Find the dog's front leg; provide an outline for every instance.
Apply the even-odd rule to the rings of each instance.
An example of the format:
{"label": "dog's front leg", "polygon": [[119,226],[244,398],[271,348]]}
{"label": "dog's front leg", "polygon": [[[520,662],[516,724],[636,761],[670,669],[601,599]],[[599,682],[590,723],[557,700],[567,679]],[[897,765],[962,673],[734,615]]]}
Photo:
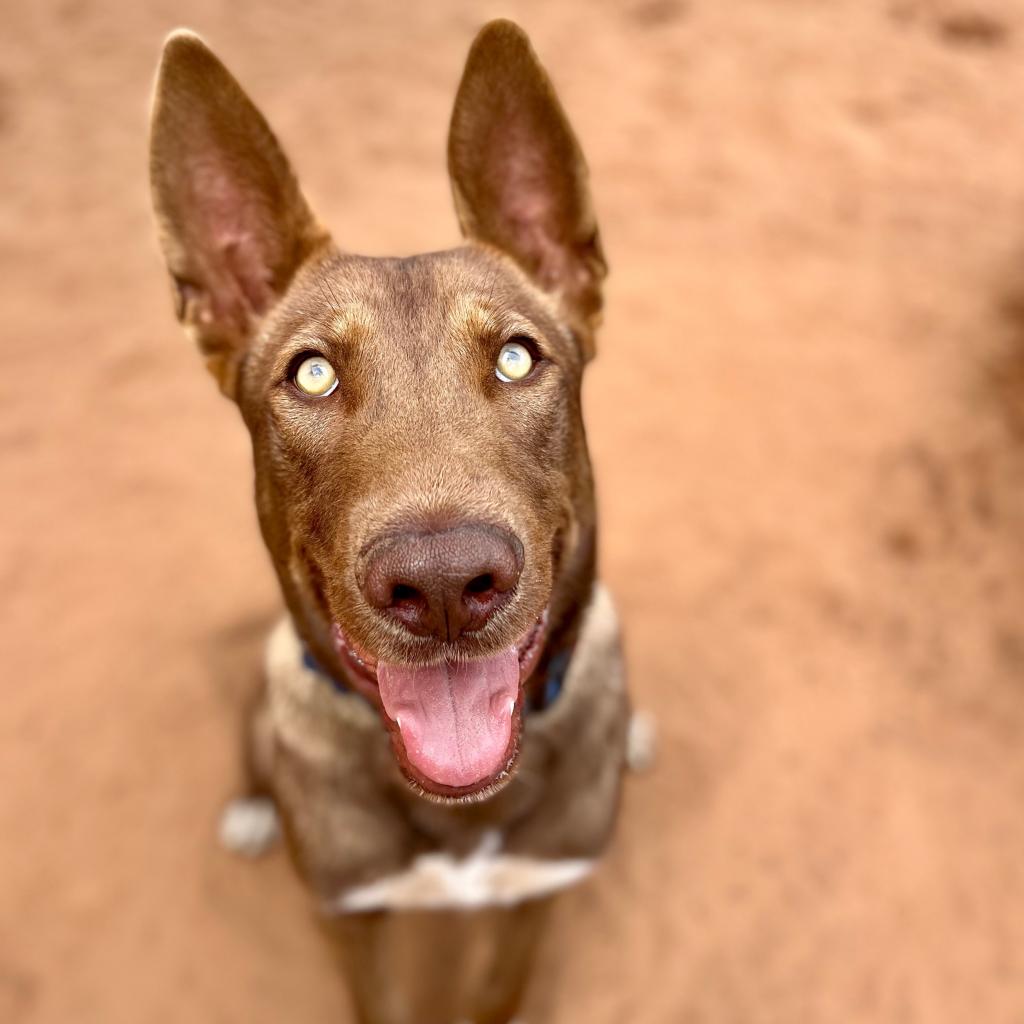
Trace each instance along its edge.
{"label": "dog's front leg", "polygon": [[552,899],[533,899],[511,907],[492,907],[471,911],[385,911],[343,914],[323,922],[350,986],[359,1024],[511,1024],[517,1015]]}
{"label": "dog's front leg", "polygon": [[427,1024],[429,1017],[418,1018],[413,1012],[414,1007],[403,984],[398,967],[390,953],[390,934],[393,915],[386,910],[324,919],[323,926],[334,949],[337,960],[347,980],[358,1024],[417,1024],[421,1019]]}
{"label": "dog's front leg", "polygon": [[467,954],[473,953],[464,939],[467,914],[440,912],[380,911],[346,914],[324,922],[349,985],[359,1024],[461,1024],[465,1017],[465,986],[467,979]]}
{"label": "dog's front leg", "polygon": [[553,898],[531,899],[515,906],[490,908],[475,914],[473,944],[479,972],[472,978],[472,989],[464,1019],[475,1024],[511,1024],[518,1014],[548,918]]}

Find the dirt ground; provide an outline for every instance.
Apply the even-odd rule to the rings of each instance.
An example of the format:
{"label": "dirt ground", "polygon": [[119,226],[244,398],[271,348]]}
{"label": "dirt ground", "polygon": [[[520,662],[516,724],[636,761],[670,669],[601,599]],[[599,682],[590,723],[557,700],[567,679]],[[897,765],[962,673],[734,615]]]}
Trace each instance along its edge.
{"label": "dirt ground", "polygon": [[589,156],[612,272],[601,352],[587,383],[589,426],[601,489],[603,570],[627,622],[633,691],[661,727],[657,771],[631,782],[617,845],[595,881],[563,900],[525,1019],[593,1024],[768,1024],[772,1022],[1021,1022],[1024,1005],[1024,1],[924,0],[638,0],[621,3],[155,3],[5,2],[0,35],[0,640],[0,1019],[7,1024],[348,1021],[347,1001],[283,854],[249,865],[220,852],[213,837],[218,809],[239,784],[238,720],[278,598],[254,520],[247,435],[176,327],[150,221],[145,180],[146,101],[162,34],[181,23],[202,31],[264,108],[294,159],[313,204],[346,248],[381,255],[437,248],[457,241],[443,166],[444,131],[461,64],[475,28],[497,13],[522,21],[554,76]]}

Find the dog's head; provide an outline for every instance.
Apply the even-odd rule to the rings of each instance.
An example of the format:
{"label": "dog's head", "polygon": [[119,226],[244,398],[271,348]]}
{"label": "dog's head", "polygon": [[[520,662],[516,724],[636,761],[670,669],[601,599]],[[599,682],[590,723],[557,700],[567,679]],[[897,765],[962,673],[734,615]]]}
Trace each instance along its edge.
{"label": "dog's head", "polygon": [[485,26],[471,49],[450,124],[449,169],[465,247],[402,259],[367,259],[341,251],[314,218],[267,123],[214,54],[192,33],[176,33],[166,42],[156,88],[151,136],[151,181],[161,240],[173,284],[178,317],[198,343],[221,389],[238,403],[253,440],[259,521],[297,627],[319,663],[378,705],[405,775],[429,794],[448,799],[487,794],[515,767],[524,698],[531,676],[558,645],[567,645],[593,576],[593,494],[580,408],[581,370],[591,354],[605,270],[580,150],[548,79],[521,30],[506,21]]}

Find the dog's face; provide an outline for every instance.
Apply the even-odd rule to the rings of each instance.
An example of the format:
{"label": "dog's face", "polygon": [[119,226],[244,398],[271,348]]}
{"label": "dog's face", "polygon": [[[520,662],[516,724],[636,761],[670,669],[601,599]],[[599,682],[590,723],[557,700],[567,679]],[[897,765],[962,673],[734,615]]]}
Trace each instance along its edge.
{"label": "dog's face", "polygon": [[166,44],[156,91],[151,152],[154,201],[181,319],[197,339],[222,390],[238,402],[252,436],[260,523],[297,627],[321,664],[377,704],[406,777],[433,796],[450,800],[485,794],[509,776],[516,759],[525,686],[590,589],[593,552],[593,497],[580,408],[580,376],[592,349],[604,264],[587,192],[583,158],[553,92],[522,31],[505,21],[484,28],[470,54],[452,118],[448,160],[466,247],[404,259],[370,259],[342,253],[316,223],[268,126],[222,65],[197,37],[178,32]]}

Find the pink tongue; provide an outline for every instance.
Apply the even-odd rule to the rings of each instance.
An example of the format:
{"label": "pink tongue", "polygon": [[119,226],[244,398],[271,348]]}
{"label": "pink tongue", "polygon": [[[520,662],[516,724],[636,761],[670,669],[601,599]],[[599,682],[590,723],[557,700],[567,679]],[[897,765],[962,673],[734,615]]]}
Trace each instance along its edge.
{"label": "pink tongue", "polygon": [[503,769],[511,736],[511,711],[519,691],[519,658],[515,646],[489,658],[463,663],[447,663],[423,668],[379,662],[377,668],[378,682],[384,708],[390,718],[398,723],[409,762],[425,777],[443,786],[464,787],[488,778]]}

